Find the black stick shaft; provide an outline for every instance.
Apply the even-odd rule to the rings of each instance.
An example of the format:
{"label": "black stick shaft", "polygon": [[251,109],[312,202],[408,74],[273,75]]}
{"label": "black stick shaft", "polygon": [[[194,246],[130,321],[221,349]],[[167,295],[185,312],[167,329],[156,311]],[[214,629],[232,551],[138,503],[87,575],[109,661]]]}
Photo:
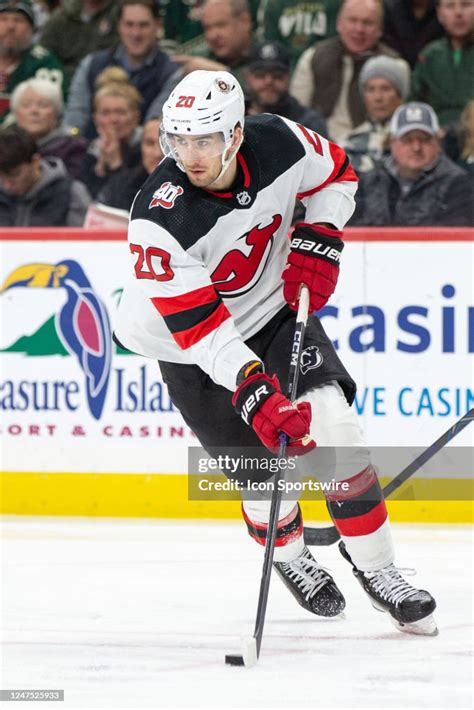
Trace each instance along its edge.
{"label": "black stick shaft", "polygon": [[[282,495],[282,491],[279,490],[279,482],[283,476],[283,469],[280,468],[275,476],[274,481],[269,519],[260,587],[254,634],[257,650],[257,657],[259,657],[263,633],[271,576],[279,513]],[[308,314],[309,296],[308,291],[304,286],[301,291],[294,335],[288,379],[287,396],[290,401],[294,401],[296,398],[300,359]],[[285,458],[287,438],[284,434],[280,434],[279,458]]]}
{"label": "black stick shaft", "polygon": [[[385,499],[389,496],[426,463],[469,424],[474,420],[474,408],[472,408],[406,467],[384,487],[383,492]],[[335,543],[340,537],[338,532],[334,525],[322,528],[304,527],[304,537],[306,544],[313,545],[329,545]]]}

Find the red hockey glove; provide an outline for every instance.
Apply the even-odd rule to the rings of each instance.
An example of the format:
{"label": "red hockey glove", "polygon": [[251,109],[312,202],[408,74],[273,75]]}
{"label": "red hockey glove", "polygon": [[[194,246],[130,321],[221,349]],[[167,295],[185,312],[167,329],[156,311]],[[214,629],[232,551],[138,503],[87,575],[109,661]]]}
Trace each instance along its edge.
{"label": "red hockey glove", "polygon": [[314,449],[316,444],[309,436],[309,432],[311,417],[311,406],[308,402],[292,403],[282,394],[277,376],[270,377],[263,373],[251,375],[239,385],[232,398],[232,404],[245,422],[251,426],[264,445],[273,452],[279,449],[279,433],[284,432],[290,440],[287,446],[292,455],[302,455]]}
{"label": "red hockey glove", "polygon": [[300,287],[303,283],[308,287],[310,295],[310,303],[309,312],[321,309],[325,305],[335,289],[338,277],[340,256],[344,245],[341,238],[342,232],[322,226],[302,223],[297,223],[291,238],[290,251],[282,276],[284,283],[284,298],[293,310],[297,310],[297,304]]}

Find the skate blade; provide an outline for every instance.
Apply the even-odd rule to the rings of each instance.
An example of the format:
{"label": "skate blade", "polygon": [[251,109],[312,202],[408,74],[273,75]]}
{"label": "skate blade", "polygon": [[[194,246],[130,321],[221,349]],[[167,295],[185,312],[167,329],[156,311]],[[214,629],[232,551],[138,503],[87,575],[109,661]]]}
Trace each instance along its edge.
{"label": "skate blade", "polygon": [[400,622],[389,615],[392,623],[399,631],[406,633],[417,635],[437,636],[439,633],[435,620],[432,614],[418,621],[409,623],[404,623]]}

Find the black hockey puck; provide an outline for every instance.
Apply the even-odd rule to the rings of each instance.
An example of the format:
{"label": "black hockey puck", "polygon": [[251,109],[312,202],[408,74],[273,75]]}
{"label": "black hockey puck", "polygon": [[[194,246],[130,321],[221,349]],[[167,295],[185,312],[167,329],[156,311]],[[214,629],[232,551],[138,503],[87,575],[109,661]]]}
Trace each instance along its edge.
{"label": "black hockey puck", "polygon": [[243,656],[239,655],[225,655],[225,662],[227,665],[240,666],[244,666],[244,661]]}

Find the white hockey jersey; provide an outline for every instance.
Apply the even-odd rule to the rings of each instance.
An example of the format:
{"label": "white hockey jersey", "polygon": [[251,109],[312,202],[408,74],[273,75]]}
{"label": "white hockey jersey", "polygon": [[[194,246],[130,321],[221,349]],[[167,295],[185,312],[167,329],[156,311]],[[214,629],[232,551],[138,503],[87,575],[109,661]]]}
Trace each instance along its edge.
{"label": "white hockey jersey", "polygon": [[134,271],[122,295],[115,331],[118,341],[131,351],[159,360],[198,365],[216,382],[234,391],[239,370],[257,356],[243,342],[256,333],[284,306],[282,274],[289,250],[288,234],[297,196],[306,207],[305,221],[311,223],[331,223],[341,230],[354,210],[357,178],[343,149],[303,126],[271,114],[263,114],[246,120],[244,141],[237,155],[239,170],[235,183],[229,191],[216,193],[193,186],[172,159],[165,159],[150,176],[136,197],[131,212],[128,236]]}

